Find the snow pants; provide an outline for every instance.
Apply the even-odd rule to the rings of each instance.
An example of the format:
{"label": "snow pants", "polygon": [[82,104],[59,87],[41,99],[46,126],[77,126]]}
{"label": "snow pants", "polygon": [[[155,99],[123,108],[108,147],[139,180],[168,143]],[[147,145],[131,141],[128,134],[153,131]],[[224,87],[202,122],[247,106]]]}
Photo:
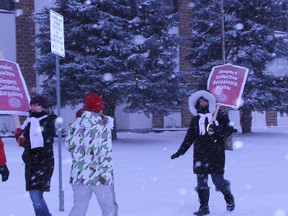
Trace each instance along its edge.
{"label": "snow pants", "polygon": [[99,205],[102,211],[102,216],[118,216],[118,206],[116,202],[115,194],[114,189],[114,185],[93,186],[73,185],[72,184],[73,194],[73,206],[69,214],[69,216],[85,216],[87,211],[92,194],[93,193],[95,194]]}

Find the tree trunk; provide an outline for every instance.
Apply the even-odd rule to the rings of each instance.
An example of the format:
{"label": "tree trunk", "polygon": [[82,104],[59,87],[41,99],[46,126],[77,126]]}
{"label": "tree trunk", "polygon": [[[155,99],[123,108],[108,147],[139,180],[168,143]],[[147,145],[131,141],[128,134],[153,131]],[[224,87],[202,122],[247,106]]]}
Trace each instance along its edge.
{"label": "tree trunk", "polygon": [[155,128],[164,128],[164,116],[161,114],[153,114],[152,117],[152,127]]}
{"label": "tree trunk", "polygon": [[115,111],[116,107],[117,106],[113,105],[110,104],[109,106],[104,108],[104,114],[113,118],[114,118],[114,127],[112,131],[112,140],[118,139],[117,138],[117,128],[115,116]]}
{"label": "tree trunk", "polygon": [[251,127],[252,129],[252,113],[251,109],[250,109],[246,107],[242,107],[240,110],[240,123],[243,135],[245,133],[250,133],[252,132]]}

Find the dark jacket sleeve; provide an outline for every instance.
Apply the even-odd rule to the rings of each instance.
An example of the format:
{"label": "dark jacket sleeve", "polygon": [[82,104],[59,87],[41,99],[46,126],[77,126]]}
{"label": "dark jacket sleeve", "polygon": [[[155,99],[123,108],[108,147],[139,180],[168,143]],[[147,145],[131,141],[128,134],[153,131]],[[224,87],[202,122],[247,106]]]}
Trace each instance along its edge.
{"label": "dark jacket sleeve", "polygon": [[221,110],[220,110],[218,114],[217,119],[219,125],[215,127],[214,134],[215,132],[214,136],[218,138],[223,139],[231,136],[235,130],[233,127],[234,126],[231,126],[229,118],[227,114]]}
{"label": "dark jacket sleeve", "polygon": [[185,154],[192,145],[194,142],[196,137],[195,136],[195,128],[194,123],[195,125],[195,118],[192,118],[191,122],[190,123],[189,127],[187,131],[184,139],[182,143],[177,152],[178,153],[181,155]]}

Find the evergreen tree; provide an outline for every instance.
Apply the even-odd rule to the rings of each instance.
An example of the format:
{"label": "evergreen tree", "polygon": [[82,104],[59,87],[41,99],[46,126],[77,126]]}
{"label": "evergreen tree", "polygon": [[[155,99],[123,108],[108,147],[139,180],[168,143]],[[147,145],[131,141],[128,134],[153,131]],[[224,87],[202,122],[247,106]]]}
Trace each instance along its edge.
{"label": "evergreen tree", "polygon": [[[225,30],[226,63],[229,63],[249,68],[249,73],[243,96],[245,110],[248,110],[248,118],[250,118],[249,112],[254,111],[263,112],[267,110],[276,110],[282,112],[287,112],[288,91],[286,87],[288,82],[287,75],[281,77],[275,76],[267,71],[267,64],[274,59],[288,57],[288,47],[287,38],[275,37],[275,30],[284,30],[284,21],[288,19],[287,8],[287,0],[224,0]],[[196,77],[200,77],[198,88],[202,88],[206,85],[208,77],[213,66],[219,65],[223,64],[221,45],[221,21],[220,0],[196,0],[194,3],[192,22],[191,51],[187,57],[190,59]],[[243,118],[246,118],[244,113]]]}
{"label": "evergreen tree", "polygon": [[[64,16],[65,58],[60,58],[61,96],[62,106],[69,105],[74,106],[82,102],[87,92],[96,92],[102,95],[105,105],[105,113],[113,117],[116,106],[125,103],[127,112],[142,112],[146,114],[157,113],[167,114],[178,109],[180,103],[185,96],[185,88],[181,83],[181,73],[175,72],[176,65],[174,61],[177,51],[177,37],[168,31],[177,24],[177,17],[169,12],[162,3],[155,0],[138,1],[132,0],[109,0],[105,1],[91,0],[73,0],[65,1],[57,0],[53,10]],[[49,11],[46,7],[39,13],[35,15],[35,21],[39,27],[39,32],[36,36],[36,47],[38,51],[36,67],[37,73],[47,78],[43,84],[44,92],[56,101],[55,78],[55,56],[50,52],[49,31]]]}
{"label": "evergreen tree", "polygon": [[133,80],[130,79],[131,85],[131,93],[127,95],[127,101],[129,105],[127,106],[126,110],[130,112],[135,112],[139,110],[143,111],[147,114],[152,113],[158,114],[160,113],[165,115],[173,111],[177,110],[182,99],[187,97],[186,88],[180,81],[180,74],[175,73],[175,69],[177,65],[175,61],[177,53],[179,38],[174,34],[169,33],[170,29],[178,24],[175,15],[167,13],[170,11],[159,1],[155,0],[144,1],[138,1],[138,5],[136,9],[136,15],[133,20],[132,30],[134,37],[135,46],[133,48],[133,53],[129,58],[128,64],[129,68],[129,77],[132,73]]}

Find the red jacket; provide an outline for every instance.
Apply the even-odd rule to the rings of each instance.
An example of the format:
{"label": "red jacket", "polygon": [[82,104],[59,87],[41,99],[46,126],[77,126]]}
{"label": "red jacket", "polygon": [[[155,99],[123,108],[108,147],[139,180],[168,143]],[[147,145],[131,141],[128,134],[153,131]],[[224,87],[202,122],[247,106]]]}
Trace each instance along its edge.
{"label": "red jacket", "polygon": [[5,166],[6,164],[6,157],[4,148],[4,144],[1,138],[0,139],[0,166]]}

